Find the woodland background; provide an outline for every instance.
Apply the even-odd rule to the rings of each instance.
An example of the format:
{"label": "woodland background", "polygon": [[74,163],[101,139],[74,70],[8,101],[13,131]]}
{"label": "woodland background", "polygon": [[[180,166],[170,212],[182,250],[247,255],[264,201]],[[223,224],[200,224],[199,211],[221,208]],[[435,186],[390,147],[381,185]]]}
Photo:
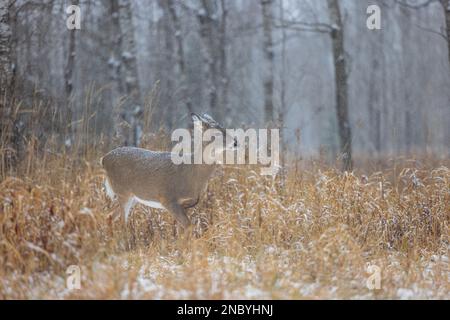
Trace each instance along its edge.
{"label": "woodland background", "polygon": [[[450,153],[450,0],[189,0],[129,1],[0,0],[0,299],[449,299]],[[197,206],[187,212],[194,228],[187,235],[169,213],[136,204],[126,224],[116,202],[107,198],[103,188],[104,174],[98,159],[118,145],[136,145],[154,150],[170,150],[170,133],[173,128],[189,127],[189,112],[207,112],[228,128],[282,128],[282,169],[276,177],[262,176],[255,166],[223,166],[211,179]],[[81,30],[68,30],[66,8],[73,3],[81,8]],[[381,30],[368,30],[366,7],[375,4],[381,8]],[[72,290],[66,285],[71,265],[80,269],[80,289]],[[380,289],[372,290],[367,282],[372,273],[370,266],[380,271]]]}
{"label": "woodland background", "polygon": [[[351,153],[367,158],[420,154],[448,157],[450,148],[450,61],[449,44],[450,12],[448,0],[349,1],[236,0],[142,1],[118,0],[103,1],[21,0],[2,0],[0,10],[0,43],[2,144],[9,150],[7,157],[20,158],[27,140],[34,134],[42,144],[54,135],[59,146],[72,147],[76,136],[91,145],[99,136],[116,144],[140,145],[144,136],[188,125],[190,111],[209,112],[220,122],[229,127],[264,127],[268,124],[282,128],[285,150],[297,156],[320,156],[326,160],[344,159],[344,168],[351,168]],[[81,7],[81,30],[68,30],[66,9],[71,3]],[[381,9],[381,30],[368,30],[366,7],[376,3]]]}

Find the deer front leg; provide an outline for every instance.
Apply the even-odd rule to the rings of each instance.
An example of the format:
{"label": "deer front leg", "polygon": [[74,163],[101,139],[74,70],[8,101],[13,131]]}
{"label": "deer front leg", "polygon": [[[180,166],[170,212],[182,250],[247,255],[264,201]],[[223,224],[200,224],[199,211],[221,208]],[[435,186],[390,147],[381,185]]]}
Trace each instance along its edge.
{"label": "deer front leg", "polygon": [[197,205],[199,201],[199,197],[196,198],[192,199],[190,199],[186,200],[181,203],[181,204],[184,209],[188,209],[193,207]]}
{"label": "deer front leg", "polygon": [[172,214],[176,219],[183,227],[184,229],[188,229],[191,224],[189,220],[183,207],[174,200],[170,201],[165,201],[162,203],[165,208],[172,213]]}

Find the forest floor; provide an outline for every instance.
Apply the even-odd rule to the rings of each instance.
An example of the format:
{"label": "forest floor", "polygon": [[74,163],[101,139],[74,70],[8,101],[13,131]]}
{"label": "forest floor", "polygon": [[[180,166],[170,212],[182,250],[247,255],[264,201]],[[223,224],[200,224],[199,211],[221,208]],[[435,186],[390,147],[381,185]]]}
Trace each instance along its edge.
{"label": "forest floor", "polygon": [[[287,171],[285,180],[261,176],[255,168],[225,168],[214,176],[198,206],[188,211],[194,226],[192,234],[186,235],[167,212],[136,205],[130,217],[129,225],[125,226],[116,204],[106,197],[103,187],[103,172],[97,161],[76,161],[63,157],[52,156],[26,163],[23,173],[5,176],[0,183],[0,299],[43,299],[243,299],[414,299],[418,298],[450,299],[449,270],[450,170],[445,165],[428,168],[413,164],[401,167],[392,166],[369,175],[341,173],[323,166],[302,170],[292,167]],[[68,269],[72,264],[79,267],[81,279],[80,289],[67,288]],[[380,274],[380,289],[369,288]]]}

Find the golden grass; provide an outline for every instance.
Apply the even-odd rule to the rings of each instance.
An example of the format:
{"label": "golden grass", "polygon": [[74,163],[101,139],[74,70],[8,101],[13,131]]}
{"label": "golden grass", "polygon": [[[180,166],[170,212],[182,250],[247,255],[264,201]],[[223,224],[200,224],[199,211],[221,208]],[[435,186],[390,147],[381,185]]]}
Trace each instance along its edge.
{"label": "golden grass", "polygon": [[[87,159],[52,154],[24,162],[21,172],[4,178],[0,185],[0,298],[105,299],[173,298],[207,299],[252,298],[275,299],[357,298],[450,298],[448,258],[450,199],[450,170],[444,166],[429,169],[413,167],[374,173],[368,177],[357,174],[343,174],[330,168],[316,166],[306,170],[292,168],[287,171],[284,182],[259,175],[255,167],[225,168],[212,179],[199,205],[189,213],[195,226],[189,240],[168,213],[139,206],[134,209],[128,231],[116,212],[117,206],[106,198],[102,185],[103,174],[95,155]],[[66,286],[66,269],[71,265],[81,266],[81,290],[69,290]],[[368,263],[381,267],[381,290],[369,290],[366,285]],[[133,241],[133,249],[126,249],[126,241]]]}

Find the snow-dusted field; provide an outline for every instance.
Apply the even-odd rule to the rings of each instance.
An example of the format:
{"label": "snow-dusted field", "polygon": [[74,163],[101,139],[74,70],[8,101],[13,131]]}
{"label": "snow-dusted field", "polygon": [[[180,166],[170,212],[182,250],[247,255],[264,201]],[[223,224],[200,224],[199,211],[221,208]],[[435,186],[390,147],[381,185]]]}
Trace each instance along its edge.
{"label": "snow-dusted field", "polygon": [[[388,177],[388,173],[378,173],[368,177],[338,173],[332,170],[314,170],[309,173],[291,173],[284,182],[260,176],[255,171],[228,169],[214,177],[198,207],[189,212],[195,228],[186,236],[168,213],[137,205],[131,217],[128,234],[122,221],[115,213],[116,205],[107,199],[102,188],[102,174],[96,167],[85,167],[64,181],[56,179],[44,169],[39,175],[39,184],[32,178],[8,178],[1,183],[0,194],[1,211],[0,298],[72,299],[342,299],[450,299],[449,288],[448,234],[450,197],[449,186],[450,171],[444,167],[432,170],[404,169],[397,177]],[[66,283],[73,274],[66,271],[71,264],[80,269],[80,289],[69,289]],[[379,289],[370,288],[371,284],[379,274]],[[132,246],[125,250],[126,241]]]}

